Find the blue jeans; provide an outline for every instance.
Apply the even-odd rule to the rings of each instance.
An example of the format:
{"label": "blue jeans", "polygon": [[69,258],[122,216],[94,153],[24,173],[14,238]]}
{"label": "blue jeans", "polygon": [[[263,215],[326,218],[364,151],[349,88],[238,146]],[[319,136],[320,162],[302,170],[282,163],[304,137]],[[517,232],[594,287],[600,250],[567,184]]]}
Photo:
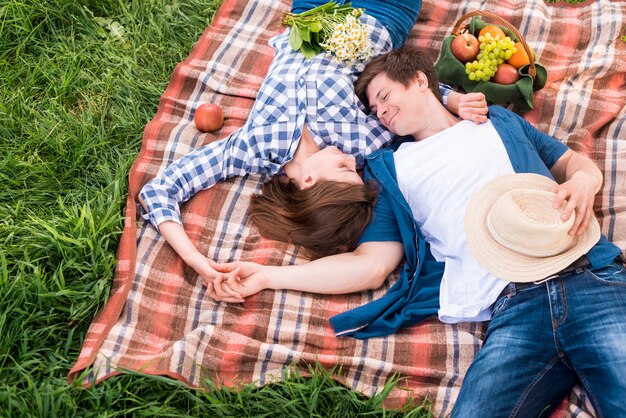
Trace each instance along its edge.
{"label": "blue jeans", "polygon": [[[366,13],[375,18],[386,27],[392,39],[394,48],[400,47],[404,42],[415,24],[421,8],[422,0],[352,0],[351,3],[354,8],[364,8]],[[292,6],[292,13],[301,13],[328,2],[328,0],[294,0]],[[337,3],[345,3],[348,1],[342,0],[337,0]]]}
{"label": "blue jeans", "polygon": [[626,270],[620,263],[614,263],[597,270],[580,269],[568,276],[551,280],[542,284],[526,287],[497,299],[493,309],[493,318],[488,328],[485,342],[468,371],[452,414],[453,417],[531,417],[546,416],[557,407],[559,403],[575,384],[581,384],[596,410],[598,417],[626,417],[626,295]]}

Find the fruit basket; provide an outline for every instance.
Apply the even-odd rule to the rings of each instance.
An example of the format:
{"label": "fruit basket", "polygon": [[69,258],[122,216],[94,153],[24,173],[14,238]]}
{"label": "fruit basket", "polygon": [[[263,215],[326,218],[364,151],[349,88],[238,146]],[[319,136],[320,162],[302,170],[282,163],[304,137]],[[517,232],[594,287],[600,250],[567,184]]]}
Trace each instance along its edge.
{"label": "fruit basket", "polygon": [[[439,57],[435,66],[440,81],[462,89],[467,92],[483,92],[490,103],[505,105],[514,104],[515,110],[521,113],[532,109],[534,104],[534,92],[544,87],[547,80],[547,71],[540,63],[536,62],[534,53],[517,29],[507,21],[494,13],[483,11],[472,11],[458,19],[453,28],[452,34],[444,39]],[[478,50],[479,58],[463,62],[453,53],[453,42],[457,37],[470,35],[477,40],[480,48],[476,46],[470,36],[467,37],[467,51],[462,51],[457,39],[454,51],[465,60],[471,57],[470,49]],[[481,31],[493,32],[493,27],[500,29],[508,40],[482,35],[484,41],[479,41]],[[487,23],[480,18],[484,17],[497,24]],[[464,26],[464,21],[471,18],[470,23]],[[487,70],[484,74],[481,62]],[[491,54],[494,59],[488,59]],[[511,84],[501,84],[506,82]]]}

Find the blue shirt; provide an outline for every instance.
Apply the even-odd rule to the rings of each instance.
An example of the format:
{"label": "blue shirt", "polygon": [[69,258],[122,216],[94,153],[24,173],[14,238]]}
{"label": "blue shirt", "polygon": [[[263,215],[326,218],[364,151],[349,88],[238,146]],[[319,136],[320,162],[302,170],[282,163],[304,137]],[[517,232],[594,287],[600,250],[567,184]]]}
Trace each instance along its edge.
{"label": "blue shirt", "polygon": [[[403,243],[406,261],[402,268],[399,278],[383,297],[362,306],[335,316],[330,319],[337,335],[364,338],[387,335],[399,329],[416,323],[436,314],[439,308],[439,287],[444,265],[434,259],[405,199],[398,187],[392,149],[385,149],[368,156],[364,178],[377,180],[381,188],[372,221],[360,238],[360,242],[383,241],[395,241]],[[566,145],[538,130],[525,120],[507,109],[497,106],[490,106],[489,116],[506,149],[514,170],[518,173],[537,173],[553,179],[549,170],[568,149]],[[593,268],[601,268],[611,263],[620,252],[619,248],[602,236],[600,240],[587,254]]]}

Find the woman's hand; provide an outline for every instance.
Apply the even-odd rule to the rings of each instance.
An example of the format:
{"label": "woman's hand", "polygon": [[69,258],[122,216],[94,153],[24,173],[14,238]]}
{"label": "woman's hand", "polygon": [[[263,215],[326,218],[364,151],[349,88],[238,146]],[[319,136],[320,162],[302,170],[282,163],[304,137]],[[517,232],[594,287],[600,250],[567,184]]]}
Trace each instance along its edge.
{"label": "woman's hand", "polygon": [[448,109],[456,114],[464,120],[470,120],[478,124],[483,123],[487,121],[488,107],[487,102],[483,93],[470,93],[464,94],[456,92],[451,92],[448,97]]}

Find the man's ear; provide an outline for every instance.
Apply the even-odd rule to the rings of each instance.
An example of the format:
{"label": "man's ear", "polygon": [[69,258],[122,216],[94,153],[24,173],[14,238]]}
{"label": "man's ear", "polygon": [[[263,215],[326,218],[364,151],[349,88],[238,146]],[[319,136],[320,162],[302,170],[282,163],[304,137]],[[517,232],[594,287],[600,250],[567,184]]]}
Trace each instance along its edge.
{"label": "man's ear", "polygon": [[428,78],[427,77],[422,71],[418,71],[417,74],[417,78],[418,86],[422,88],[422,87],[429,88],[428,82]]}

